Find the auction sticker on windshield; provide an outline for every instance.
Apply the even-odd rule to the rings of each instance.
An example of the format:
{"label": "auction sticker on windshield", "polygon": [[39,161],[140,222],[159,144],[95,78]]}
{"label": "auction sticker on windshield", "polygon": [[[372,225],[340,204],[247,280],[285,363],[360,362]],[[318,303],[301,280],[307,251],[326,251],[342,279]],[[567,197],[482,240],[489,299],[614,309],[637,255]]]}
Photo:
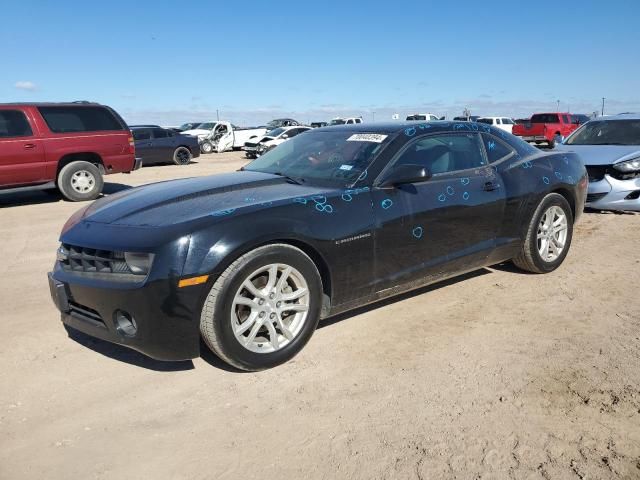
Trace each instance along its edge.
{"label": "auction sticker on windshield", "polygon": [[350,137],[346,140],[349,141],[371,142],[378,143],[382,143],[387,137],[387,135],[377,134],[355,134]]}

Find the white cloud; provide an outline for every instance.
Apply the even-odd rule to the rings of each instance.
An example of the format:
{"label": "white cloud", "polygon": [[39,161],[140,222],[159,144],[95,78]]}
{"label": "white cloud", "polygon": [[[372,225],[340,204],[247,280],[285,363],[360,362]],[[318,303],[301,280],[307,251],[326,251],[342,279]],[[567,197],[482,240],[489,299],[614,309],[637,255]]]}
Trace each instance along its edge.
{"label": "white cloud", "polygon": [[30,81],[17,81],[14,86],[19,90],[34,91],[37,89],[37,85],[34,83]]}

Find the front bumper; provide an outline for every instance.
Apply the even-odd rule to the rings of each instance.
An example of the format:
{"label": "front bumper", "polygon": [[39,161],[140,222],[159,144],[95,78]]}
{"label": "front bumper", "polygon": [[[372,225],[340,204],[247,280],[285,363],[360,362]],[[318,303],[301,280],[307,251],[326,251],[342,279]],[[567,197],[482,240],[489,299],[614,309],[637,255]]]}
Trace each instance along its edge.
{"label": "front bumper", "polygon": [[[64,270],[57,265],[48,275],[49,286],[53,302],[61,313],[61,320],[66,325],[94,337],[131,348],[155,359],[173,361],[197,358],[200,354],[200,339],[199,330],[200,312],[206,289],[206,284],[178,289],[177,279],[157,280],[151,283],[133,284],[98,282]],[[117,327],[117,312],[125,312],[135,321],[135,332],[123,331]]]}
{"label": "front bumper", "polygon": [[624,180],[618,180],[607,174],[600,180],[590,182],[588,188],[587,207],[596,209],[613,210],[640,211],[640,198],[633,198],[635,193],[640,190],[640,177]]}

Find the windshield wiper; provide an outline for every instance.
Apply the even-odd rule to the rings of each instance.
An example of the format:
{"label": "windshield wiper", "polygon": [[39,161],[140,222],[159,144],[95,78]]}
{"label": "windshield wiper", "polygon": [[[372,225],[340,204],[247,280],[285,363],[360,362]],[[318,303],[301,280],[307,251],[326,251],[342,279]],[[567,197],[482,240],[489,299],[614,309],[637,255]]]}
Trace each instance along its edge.
{"label": "windshield wiper", "polygon": [[269,172],[275,175],[280,176],[284,178],[288,181],[295,184],[300,185],[301,185],[306,181],[302,178],[295,178],[285,174],[281,172]]}

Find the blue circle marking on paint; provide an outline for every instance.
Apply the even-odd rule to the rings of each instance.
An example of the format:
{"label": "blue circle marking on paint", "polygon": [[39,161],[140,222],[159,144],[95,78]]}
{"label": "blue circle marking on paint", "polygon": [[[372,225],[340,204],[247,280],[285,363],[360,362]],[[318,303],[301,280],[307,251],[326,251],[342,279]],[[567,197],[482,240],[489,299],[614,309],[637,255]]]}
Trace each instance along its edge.
{"label": "blue circle marking on paint", "polygon": [[464,200],[468,200],[469,198],[469,193],[465,191],[462,196]]}
{"label": "blue circle marking on paint", "polygon": [[307,204],[307,199],[300,197],[293,199],[294,203],[299,203],[305,205]]}
{"label": "blue circle marking on paint", "polygon": [[341,198],[342,198],[343,201],[350,202],[352,201],[353,197],[351,194],[347,193],[343,193]]}
{"label": "blue circle marking on paint", "polygon": [[554,171],[555,176],[559,179],[561,180],[562,178],[562,174],[560,172],[556,171],[555,173]]}
{"label": "blue circle marking on paint", "polygon": [[450,196],[452,196],[455,192],[452,186],[447,186],[446,189],[446,193]]}
{"label": "blue circle marking on paint", "polygon": [[545,176],[543,176],[542,179],[544,183],[548,185],[550,182],[549,178]]}
{"label": "blue circle marking on paint", "polygon": [[324,213],[333,213],[333,209],[332,205],[324,203],[316,203],[315,208],[317,210]]}
{"label": "blue circle marking on paint", "polygon": [[467,177],[463,177],[465,178],[461,178],[461,184],[465,186],[469,184],[470,183],[470,179]]}
{"label": "blue circle marking on paint", "polygon": [[311,199],[317,204],[325,204],[327,200],[325,196],[321,195],[316,195],[311,197]]}
{"label": "blue circle marking on paint", "polygon": [[416,134],[416,130],[414,127],[410,127],[405,129],[405,135],[410,137],[415,135]]}
{"label": "blue circle marking on paint", "polygon": [[446,200],[446,196],[445,194],[441,194],[438,196],[438,200],[441,202],[444,202]]}
{"label": "blue circle marking on paint", "polygon": [[572,177],[573,176],[569,176],[568,175],[567,180],[569,183],[573,183],[574,181]]}
{"label": "blue circle marking on paint", "polygon": [[388,209],[393,205],[393,201],[390,199],[386,199],[381,202],[381,205],[384,210]]}
{"label": "blue circle marking on paint", "polygon": [[358,181],[362,180],[366,178],[368,174],[368,171],[366,170],[364,170],[359,176],[356,181]]}
{"label": "blue circle marking on paint", "polygon": [[422,238],[424,232],[423,227],[419,226],[417,227],[416,227],[412,230],[412,234],[415,238],[419,239]]}
{"label": "blue circle marking on paint", "polygon": [[234,208],[230,209],[222,210],[212,213],[212,215],[217,217],[219,216],[223,216],[232,214],[236,209]]}

